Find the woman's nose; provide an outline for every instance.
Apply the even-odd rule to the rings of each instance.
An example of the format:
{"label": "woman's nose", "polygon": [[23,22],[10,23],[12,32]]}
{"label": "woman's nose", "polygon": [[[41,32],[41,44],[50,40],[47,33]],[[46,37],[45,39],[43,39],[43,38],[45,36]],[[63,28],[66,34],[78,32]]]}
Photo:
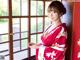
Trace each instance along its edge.
{"label": "woman's nose", "polygon": [[53,13],[51,11],[50,16],[53,16]]}

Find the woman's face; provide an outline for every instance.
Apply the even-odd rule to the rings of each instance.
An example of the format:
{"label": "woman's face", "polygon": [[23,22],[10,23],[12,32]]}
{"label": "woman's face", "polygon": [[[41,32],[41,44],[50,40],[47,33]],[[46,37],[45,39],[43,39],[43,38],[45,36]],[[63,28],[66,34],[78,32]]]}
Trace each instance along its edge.
{"label": "woman's face", "polygon": [[56,21],[56,20],[60,19],[60,16],[57,12],[51,11],[49,12],[48,13],[48,17],[49,17],[51,21]]}

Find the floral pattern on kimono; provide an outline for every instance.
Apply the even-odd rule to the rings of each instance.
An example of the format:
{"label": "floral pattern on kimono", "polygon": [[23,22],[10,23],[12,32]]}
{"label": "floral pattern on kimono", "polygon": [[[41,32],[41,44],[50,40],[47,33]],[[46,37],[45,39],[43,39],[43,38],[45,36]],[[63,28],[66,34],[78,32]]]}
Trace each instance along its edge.
{"label": "floral pattern on kimono", "polygon": [[36,60],[64,60],[64,54],[66,46],[67,34],[66,28],[65,24],[62,24],[60,25],[55,28],[51,30],[47,36],[42,36],[44,35],[41,36],[42,44],[36,51]]}

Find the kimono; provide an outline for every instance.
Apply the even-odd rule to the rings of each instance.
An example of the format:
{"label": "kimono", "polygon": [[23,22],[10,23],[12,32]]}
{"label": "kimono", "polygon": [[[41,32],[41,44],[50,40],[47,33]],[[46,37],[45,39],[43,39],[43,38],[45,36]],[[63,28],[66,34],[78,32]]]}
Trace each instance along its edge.
{"label": "kimono", "polygon": [[[46,36],[42,35],[41,38],[42,42],[39,48],[36,49],[36,60],[64,60],[65,54],[64,56],[65,52],[66,44],[67,36],[66,25],[63,23],[58,26],[54,28],[52,28]],[[51,28],[46,29],[48,30]]]}

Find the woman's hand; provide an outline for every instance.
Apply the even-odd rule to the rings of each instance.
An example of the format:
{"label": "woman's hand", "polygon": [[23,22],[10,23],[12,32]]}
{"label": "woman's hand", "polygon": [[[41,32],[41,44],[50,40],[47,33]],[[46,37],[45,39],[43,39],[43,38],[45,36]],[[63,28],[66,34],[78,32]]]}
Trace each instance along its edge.
{"label": "woman's hand", "polygon": [[33,43],[29,43],[28,46],[30,48],[34,48],[35,49],[39,47],[37,44]]}

